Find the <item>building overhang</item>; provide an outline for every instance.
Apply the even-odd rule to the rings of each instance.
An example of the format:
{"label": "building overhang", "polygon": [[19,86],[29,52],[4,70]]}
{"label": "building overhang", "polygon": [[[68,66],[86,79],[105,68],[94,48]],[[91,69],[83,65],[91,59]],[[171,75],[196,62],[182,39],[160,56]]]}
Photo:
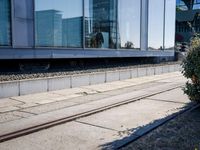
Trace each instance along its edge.
{"label": "building overhang", "polygon": [[0,59],[54,59],[69,58],[67,59],[74,58],[100,58],[119,57],[173,57],[174,55],[174,50],[145,50],[147,51],[141,50],[129,50],[125,49],[125,50],[101,49],[66,49],[48,49],[40,48],[36,49],[20,48],[1,48],[0,51]]}

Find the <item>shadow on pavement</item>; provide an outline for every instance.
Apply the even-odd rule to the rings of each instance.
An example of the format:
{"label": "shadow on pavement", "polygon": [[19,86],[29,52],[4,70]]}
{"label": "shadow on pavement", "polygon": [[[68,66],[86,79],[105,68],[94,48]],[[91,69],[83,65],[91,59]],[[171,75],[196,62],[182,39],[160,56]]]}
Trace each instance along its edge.
{"label": "shadow on pavement", "polygon": [[163,118],[156,120],[153,121],[148,124],[143,126],[139,126],[136,128],[128,129],[124,131],[119,131],[118,134],[119,137],[123,137],[121,139],[113,141],[109,143],[103,144],[105,145],[100,145],[99,148],[104,150],[111,149],[118,149],[134,141],[135,141],[141,137],[147,134],[153,130],[164,124],[172,119],[173,119],[179,115],[180,115],[188,110],[192,109],[193,106],[195,106],[195,103],[191,103],[193,102],[187,104],[183,107],[179,108],[181,110],[177,112]]}

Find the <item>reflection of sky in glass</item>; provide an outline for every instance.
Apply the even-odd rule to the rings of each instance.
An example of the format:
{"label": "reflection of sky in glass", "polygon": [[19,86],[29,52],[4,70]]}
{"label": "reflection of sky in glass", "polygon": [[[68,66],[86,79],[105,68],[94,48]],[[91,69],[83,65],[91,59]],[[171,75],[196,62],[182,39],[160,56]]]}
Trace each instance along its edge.
{"label": "reflection of sky in glass", "polygon": [[[180,7],[179,8],[183,10],[187,10],[187,7],[186,7],[184,2],[181,0],[176,0],[176,5]],[[194,0],[193,10],[194,9],[200,9],[200,0]]]}
{"label": "reflection of sky in glass", "polygon": [[149,18],[148,37],[148,47],[149,47],[156,49],[160,49],[158,48],[163,47],[163,28],[164,18],[163,20],[164,14],[164,0],[149,0]]}
{"label": "reflection of sky in glass", "polygon": [[175,24],[174,19],[175,21],[175,6],[176,8],[174,0],[166,0],[166,10],[165,15],[166,13],[165,18],[165,47],[166,49],[174,47],[174,43],[175,39],[174,40],[175,34]]}
{"label": "reflection of sky in glass", "polygon": [[194,9],[200,9],[200,4],[195,4],[193,8]]}
{"label": "reflection of sky in glass", "polygon": [[90,17],[90,11],[89,13],[90,9],[89,7],[91,7],[92,3],[90,0],[85,0],[84,3],[85,3],[85,7],[84,12],[85,10],[85,17]]}
{"label": "reflection of sky in glass", "polygon": [[121,42],[121,46],[124,47],[127,42],[129,41],[133,43],[134,48],[139,48],[140,46],[140,1],[136,0],[119,0],[119,10],[118,8],[119,14],[119,30]]}
{"label": "reflection of sky in glass", "polygon": [[0,0],[0,45],[8,45],[12,44],[9,42],[11,42],[10,37],[10,1],[6,0]]}
{"label": "reflection of sky in glass", "polygon": [[47,10],[52,9],[57,10],[62,12],[60,13],[64,16],[61,18],[69,18],[78,17],[82,16],[82,0],[36,0],[35,5],[36,11],[43,10]]}
{"label": "reflection of sky in glass", "polygon": [[181,0],[176,0],[176,4],[179,5],[185,5],[185,3]]}

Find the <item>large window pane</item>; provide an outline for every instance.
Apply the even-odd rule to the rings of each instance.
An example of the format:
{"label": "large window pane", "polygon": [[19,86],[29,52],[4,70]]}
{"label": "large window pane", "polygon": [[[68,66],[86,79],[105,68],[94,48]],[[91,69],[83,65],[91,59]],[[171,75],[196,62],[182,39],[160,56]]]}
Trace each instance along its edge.
{"label": "large window pane", "polygon": [[83,31],[82,33],[83,25],[83,17],[82,0],[35,0],[35,35],[36,46],[38,46],[45,47],[43,46],[52,47],[82,47],[82,43]]}
{"label": "large window pane", "polygon": [[85,43],[87,48],[116,48],[116,0],[85,0],[85,17],[86,15],[85,22]]}
{"label": "large window pane", "polygon": [[149,7],[148,28],[148,48],[151,50],[159,50],[163,49],[163,39],[164,21],[164,0],[149,0]]}
{"label": "large window pane", "polygon": [[119,48],[133,49],[133,48],[137,49],[140,48],[140,10],[141,6],[140,5],[141,1],[139,0],[119,0],[118,3],[118,29],[119,33],[118,36],[118,40]]}
{"label": "large window pane", "polygon": [[174,49],[175,35],[175,8],[176,10],[175,0],[166,0],[165,9],[166,7],[165,12],[165,49]]}
{"label": "large window pane", "polygon": [[10,17],[11,12],[10,5],[10,0],[0,0],[0,45],[2,46],[6,46],[11,45],[11,27],[10,22],[11,24]]}

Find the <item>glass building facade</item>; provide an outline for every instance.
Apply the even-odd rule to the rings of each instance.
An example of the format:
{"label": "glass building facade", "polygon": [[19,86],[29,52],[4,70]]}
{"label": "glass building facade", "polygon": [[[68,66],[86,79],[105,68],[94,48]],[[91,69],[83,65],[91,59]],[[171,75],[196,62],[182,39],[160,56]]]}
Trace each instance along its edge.
{"label": "glass building facade", "polygon": [[177,10],[176,17],[176,42],[179,43],[186,42],[184,43],[189,43],[192,36],[196,33],[200,33],[200,0],[176,0],[176,12]]}
{"label": "glass building facade", "polygon": [[[115,49],[133,49],[137,50],[140,49],[141,17],[141,1],[139,0],[84,0],[84,8],[83,5],[83,0],[77,0],[73,1],[69,0],[62,0],[58,1],[54,0],[35,0],[35,14],[36,46],[43,47],[75,47],[79,48],[83,47],[90,48]],[[170,10],[175,10],[174,0],[149,0],[148,27],[148,50],[163,50],[164,48],[169,49],[173,48],[174,25],[175,13]]]}
{"label": "glass building facade", "polygon": [[0,0],[0,45],[3,46],[7,46],[11,45],[11,5],[9,0]]}
{"label": "glass building facade", "polygon": [[[127,52],[127,56],[129,56],[128,52],[136,52],[137,56],[158,56],[156,53],[163,51],[174,50],[175,24],[175,18],[176,0],[57,0],[40,0],[18,1],[13,1],[11,6],[11,0],[0,0],[0,46],[12,46],[13,48],[29,48],[28,51],[35,50],[31,55],[35,55],[35,53],[40,52],[46,49],[42,54],[43,56],[54,57],[53,53],[61,52],[62,54],[67,53],[70,57],[79,55],[78,53],[74,54],[75,50],[80,50],[81,56],[87,54],[84,52],[92,53],[91,49],[93,53],[87,57],[98,55],[93,51],[104,51],[111,50],[104,55],[105,56],[114,54],[116,57],[120,57],[121,53]],[[11,28],[11,21],[12,23],[12,31]],[[173,51],[169,53],[172,55]],[[144,53],[145,51],[148,55]]]}

